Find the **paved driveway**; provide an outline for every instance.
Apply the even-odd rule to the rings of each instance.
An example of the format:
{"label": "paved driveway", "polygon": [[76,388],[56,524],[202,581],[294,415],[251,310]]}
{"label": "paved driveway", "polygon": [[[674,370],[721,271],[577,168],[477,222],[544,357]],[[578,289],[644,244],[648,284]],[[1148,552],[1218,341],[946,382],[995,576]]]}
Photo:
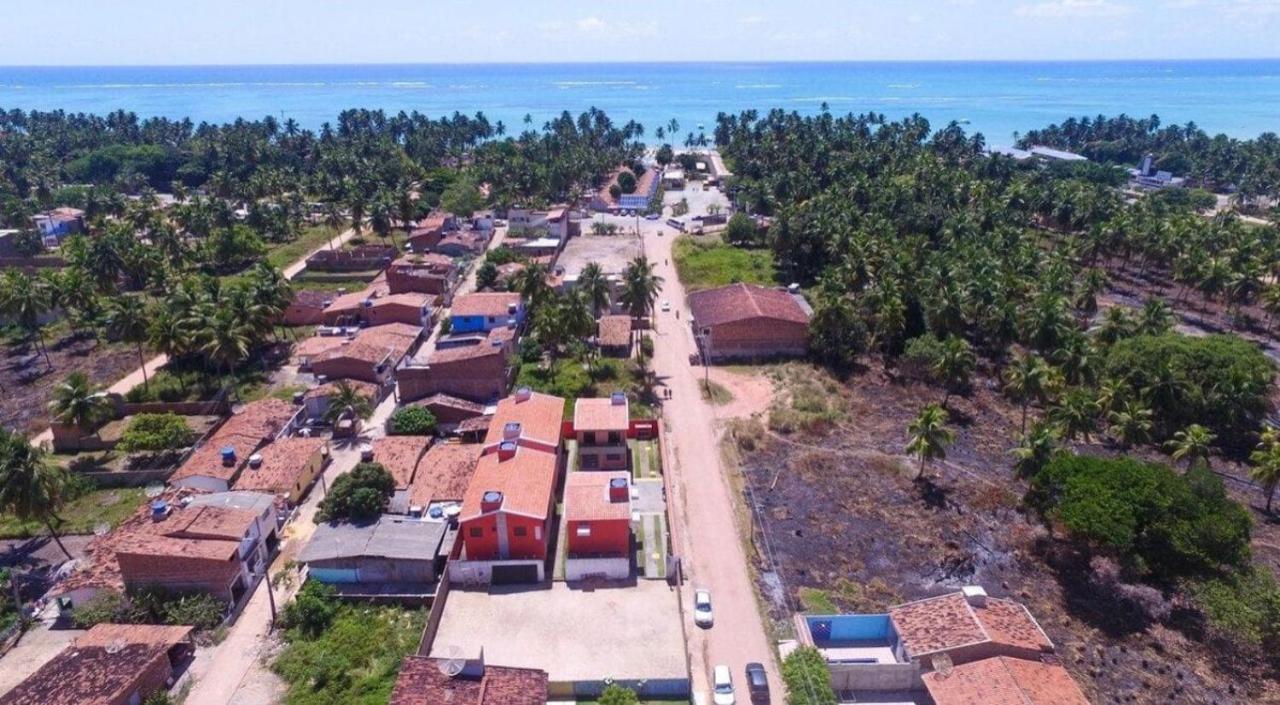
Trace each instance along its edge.
{"label": "paved driveway", "polygon": [[449,594],[438,633],[430,655],[441,656],[453,645],[469,656],[483,651],[486,664],[545,669],[553,682],[601,680],[606,677],[621,679],[688,678],[677,592],[664,581],[642,580],[632,586],[582,589],[558,582],[533,588],[494,588],[488,591],[454,588]]}

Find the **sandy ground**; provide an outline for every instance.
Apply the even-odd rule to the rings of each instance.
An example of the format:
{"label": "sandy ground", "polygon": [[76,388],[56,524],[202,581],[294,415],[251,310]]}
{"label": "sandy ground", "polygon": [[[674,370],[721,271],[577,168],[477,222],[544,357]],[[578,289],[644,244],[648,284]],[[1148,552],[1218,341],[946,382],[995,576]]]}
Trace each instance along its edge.
{"label": "sandy ground", "polygon": [[[783,702],[774,648],[761,621],[742,535],[735,518],[735,498],[728,469],[724,465],[717,440],[720,436],[716,408],[702,399],[698,384],[703,369],[690,366],[689,357],[695,349],[684,292],[670,258],[674,233],[660,221],[641,221],[646,253],[665,282],[661,298],[672,302],[672,311],[656,314],[654,369],[659,380],[671,390],[673,397],[664,403],[663,415],[667,430],[667,476],[673,535],[688,580],[680,587],[682,606],[690,603],[694,587],[710,589],[715,613],[723,616],[712,629],[702,630],[693,625],[691,609],[684,612],[695,698],[710,703],[709,676],[713,665],[728,665],[739,682],[747,662],[763,662],[768,669],[776,703]],[[694,213],[705,212],[705,202],[719,193],[698,194],[667,193],[668,203],[678,201],[682,195],[688,196]],[[743,399],[757,399],[759,394],[744,394]]]}
{"label": "sandy ground", "polygon": [[713,367],[704,371],[712,382],[726,389],[734,397],[728,403],[715,405],[716,416],[721,419],[734,418],[746,418],[765,413],[774,399],[775,391],[773,381],[761,374],[756,374],[747,370],[729,369]]}

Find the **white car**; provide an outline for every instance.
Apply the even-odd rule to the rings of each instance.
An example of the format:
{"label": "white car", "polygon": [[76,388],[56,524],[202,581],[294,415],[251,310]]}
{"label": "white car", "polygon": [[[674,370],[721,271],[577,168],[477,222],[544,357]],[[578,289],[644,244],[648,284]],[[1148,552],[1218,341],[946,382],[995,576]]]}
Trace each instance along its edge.
{"label": "white car", "polygon": [[661,304],[661,310],[664,312],[671,312],[671,305],[669,301],[665,300]]}
{"label": "white car", "polygon": [[716,665],[713,670],[713,701],[714,705],[735,705],[735,698],[730,669],[724,665]]}
{"label": "white car", "polygon": [[694,594],[694,619],[697,626],[704,628],[710,628],[714,623],[713,611],[712,610],[710,593],[706,590],[696,590]]}

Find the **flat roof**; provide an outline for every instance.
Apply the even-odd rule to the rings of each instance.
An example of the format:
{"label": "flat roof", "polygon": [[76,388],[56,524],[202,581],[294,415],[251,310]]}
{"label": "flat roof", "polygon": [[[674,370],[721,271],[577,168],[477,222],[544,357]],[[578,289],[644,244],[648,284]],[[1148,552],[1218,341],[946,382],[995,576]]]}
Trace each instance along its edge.
{"label": "flat roof", "polygon": [[299,554],[298,561],[305,563],[314,561],[364,557],[403,560],[433,560],[448,528],[445,522],[431,521],[389,516],[384,516],[374,522],[365,524],[339,523],[322,524],[317,527],[311,539]]}

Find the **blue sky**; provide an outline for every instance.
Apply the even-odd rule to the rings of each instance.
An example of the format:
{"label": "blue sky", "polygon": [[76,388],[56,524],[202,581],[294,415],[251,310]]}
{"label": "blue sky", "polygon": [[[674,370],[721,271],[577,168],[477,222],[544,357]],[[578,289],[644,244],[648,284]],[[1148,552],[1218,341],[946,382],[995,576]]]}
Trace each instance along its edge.
{"label": "blue sky", "polygon": [[639,2],[492,0],[212,0],[108,2],[104,0],[8,1],[0,12],[0,65],[495,62],[706,60],[828,60],[1065,59],[1274,57],[1280,54],[1280,0],[695,0]]}

